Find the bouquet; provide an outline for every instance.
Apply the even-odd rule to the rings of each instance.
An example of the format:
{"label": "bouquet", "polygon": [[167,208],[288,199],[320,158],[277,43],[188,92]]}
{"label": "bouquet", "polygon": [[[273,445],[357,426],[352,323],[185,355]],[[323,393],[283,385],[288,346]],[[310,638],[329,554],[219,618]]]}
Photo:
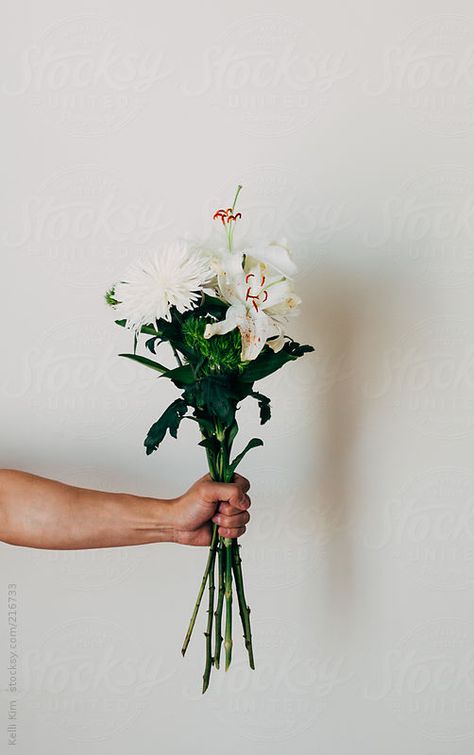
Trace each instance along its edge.
{"label": "bouquet", "polygon": [[[149,430],[144,442],[147,455],[157,450],[167,433],[175,439],[182,419],[190,419],[198,425],[201,436],[200,444],[206,451],[210,475],[216,481],[231,482],[236,468],[250,449],[263,445],[262,439],[253,438],[234,457],[233,449],[239,429],[236,417],[240,402],[249,397],[257,401],[261,425],[271,419],[270,399],[255,389],[254,384],[314,348],[294,342],[285,332],[289,317],[297,312],[300,300],[294,291],[292,280],[296,271],[290,252],[283,243],[259,243],[243,247],[234,247],[234,229],[242,214],[235,209],[242,186],[238,186],[232,206],[215,212],[213,219],[221,224],[225,243],[216,248],[180,240],[164,246],[153,255],[134,264],[125,276],[106,293],[106,301],[116,311],[118,325],[132,329],[134,336],[133,353],[121,355],[159,373],[174,384],[180,393]],[[232,634],[233,595],[235,591],[250,668],[255,669],[249,606],[245,594],[240,547],[237,540],[218,536],[218,524],[213,524],[208,557],[182,650],[183,657],[190,640],[205,590],[208,584],[208,609],[205,636],[206,655],[202,691],[208,688],[212,667],[219,669],[223,646],[226,671],[231,664],[233,643]],[[177,364],[170,368],[155,360],[156,350],[164,343],[169,344]],[[144,346],[152,357],[136,353],[140,335],[146,336]]]}

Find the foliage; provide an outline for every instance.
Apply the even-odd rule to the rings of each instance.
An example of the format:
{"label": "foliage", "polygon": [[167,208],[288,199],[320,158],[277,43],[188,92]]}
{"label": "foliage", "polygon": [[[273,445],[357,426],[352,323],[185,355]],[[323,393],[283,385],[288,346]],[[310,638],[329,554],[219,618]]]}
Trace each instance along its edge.
{"label": "foliage", "polygon": [[[287,363],[295,360],[314,349],[308,345],[301,345],[291,339],[286,340],[281,350],[275,353],[267,344],[255,360],[242,363],[240,359],[241,349],[241,336],[237,329],[225,334],[204,338],[204,330],[207,323],[222,315],[223,302],[205,294],[197,308],[183,315],[172,308],[170,321],[161,319],[141,328],[141,332],[151,337],[146,342],[146,346],[153,355],[161,343],[169,343],[180,363],[176,368],[168,368],[155,360],[136,354],[124,354],[120,355],[158,372],[163,377],[171,380],[182,392],[180,398],[173,402],[149,431],[144,444],[148,455],[157,449],[168,431],[175,438],[181,420],[185,415],[196,421],[200,426],[203,442],[209,456],[218,443],[226,441],[228,458],[237,430],[235,418],[239,403],[248,396],[254,398],[258,403],[261,425],[271,418],[270,398],[253,389],[254,382],[269,376]],[[254,438],[246,451],[262,442]],[[125,321],[117,321],[118,325],[125,326]],[[239,454],[237,463],[244,457]]]}
{"label": "foliage", "polygon": [[144,443],[145,444],[147,456],[157,449],[168,431],[172,437],[176,438],[179,425],[187,409],[187,404],[183,400],[179,398],[170,405],[161,416],[158,421],[153,424],[148,433]]}

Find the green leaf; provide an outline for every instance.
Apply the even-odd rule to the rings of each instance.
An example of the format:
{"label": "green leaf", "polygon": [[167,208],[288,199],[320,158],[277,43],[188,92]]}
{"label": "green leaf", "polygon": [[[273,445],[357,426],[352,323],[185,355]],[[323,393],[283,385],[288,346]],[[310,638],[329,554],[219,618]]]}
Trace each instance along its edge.
{"label": "green leaf", "polygon": [[198,445],[210,450],[214,452],[214,453],[218,453],[220,449],[220,444],[216,437],[213,436],[202,439],[198,444]]}
{"label": "green leaf", "polygon": [[270,347],[266,346],[255,360],[251,361],[243,370],[240,375],[240,379],[246,382],[253,382],[268,376],[282,367],[288,362],[296,360],[299,357],[308,352],[314,351],[314,347],[307,345],[301,345],[294,341],[285,342],[282,349],[275,353]]}
{"label": "green leaf", "polygon": [[260,422],[263,426],[271,417],[270,398],[256,391],[252,391],[249,395],[257,400],[260,412]]}
{"label": "green leaf", "polygon": [[168,368],[152,360],[142,356],[134,354],[119,354],[118,356],[127,358],[161,373],[165,373],[170,372]]}
{"label": "green leaf", "polygon": [[156,336],[153,336],[145,341],[145,348],[155,355],[156,355],[156,349],[159,344],[160,344],[161,340],[161,339]]}
{"label": "green leaf", "polygon": [[202,416],[196,416],[195,412],[194,415],[186,415],[183,419],[189,419],[194,421],[198,424],[200,429],[203,434],[206,433],[212,434],[215,430],[215,426],[212,421]]}
{"label": "green leaf", "polygon": [[[160,334],[157,330],[157,329],[152,326],[142,326],[140,330],[141,333],[157,336],[160,336]],[[120,326],[125,328],[127,320],[123,319],[121,320],[115,320],[115,323]]]}
{"label": "green leaf", "polygon": [[217,420],[222,427],[230,427],[234,420],[237,404],[240,399],[240,394],[236,385],[228,375],[212,375],[203,377],[194,383],[186,387],[183,395],[188,404],[192,406],[199,412],[204,412]]}
{"label": "green leaf", "polygon": [[114,287],[112,287],[108,290],[107,290],[104,296],[105,300],[108,305],[113,307],[118,304],[118,302],[115,298],[115,291]]}
{"label": "green leaf", "polygon": [[236,420],[234,418],[234,421],[231,426],[229,430],[228,441],[228,446],[230,450],[230,448],[238,432],[238,425]]}
{"label": "green leaf", "polygon": [[168,378],[179,388],[183,388],[184,386],[189,385],[195,382],[195,378],[192,366],[188,364],[187,365],[183,365],[167,371],[163,373],[163,377]]}
{"label": "green leaf", "polygon": [[172,437],[176,438],[178,429],[181,421],[187,409],[187,404],[182,398],[178,398],[168,407],[158,420],[151,427],[144,442],[146,449],[146,454],[149,455],[157,449],[163,440],[168,430]]}
{"label": "green leaf", "polygon": [[262,440],[257,438],[252,438],[241,453],[237,455],[229,467],[229,472],[233,474],[235,470],[238,465],[242,460],[249,450],[256,447],[262,446],[264,445]]}
{"label": "green leaf", "polygon": [[221,319],[223,314],[228,307],[228,304],[216,297],[212,296],[208,294],[204,294],[203,302],[196,311],[196,312],[205,314],[209,314],[216,317],[216,318]]}

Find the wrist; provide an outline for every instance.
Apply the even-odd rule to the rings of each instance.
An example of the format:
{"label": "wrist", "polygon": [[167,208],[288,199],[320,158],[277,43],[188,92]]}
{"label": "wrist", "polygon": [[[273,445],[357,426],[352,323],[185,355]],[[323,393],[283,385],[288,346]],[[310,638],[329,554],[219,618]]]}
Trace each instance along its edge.
{"label": "wrist", "polygon": [[175,542],[176,532],[174,507],[175,499],[161,499],[130,496],[126,496],[130,499],[127,503],[128,510],[132,512],[131,524],[132,532],[132,539],[137,543]]}

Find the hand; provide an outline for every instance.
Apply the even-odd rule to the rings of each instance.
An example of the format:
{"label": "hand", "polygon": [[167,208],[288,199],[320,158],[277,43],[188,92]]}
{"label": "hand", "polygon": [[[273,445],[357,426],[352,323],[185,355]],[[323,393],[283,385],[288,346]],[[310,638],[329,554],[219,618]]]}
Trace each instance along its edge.
{"label": "hand", "polygon": [[248,510],[251,502],[247,492],[250,487],[250,481],[238,474],[234,474],[233,483],[226,483],[214,482],[208,473],[194,483],[189,490],[173,502],[174,528],[174,541],[181,544],[203,546],[210,546],[212,530],[211,521],[219,525],[218,534],[224,537],[233,538],[241,536],[246,530],[246,525],[250,518]]}

